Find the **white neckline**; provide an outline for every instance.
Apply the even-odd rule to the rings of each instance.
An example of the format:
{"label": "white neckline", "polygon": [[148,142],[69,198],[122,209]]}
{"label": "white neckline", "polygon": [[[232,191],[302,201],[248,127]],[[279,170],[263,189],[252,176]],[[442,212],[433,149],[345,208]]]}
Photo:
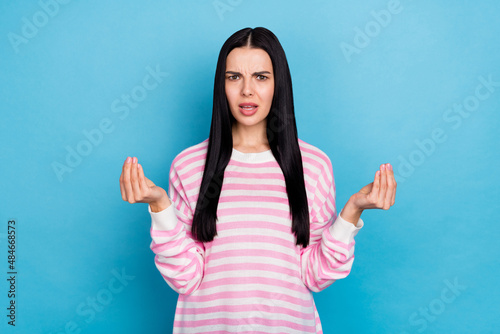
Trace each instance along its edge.
{"label": "white neckline", "polygon": [[259,152],[253,152],[245,153],[238,150],[233,147],[232,151],[232,155],[231,158],[237,161],[246,162],[265,162],[274,161],[275,159],[271,149],[265,151]]}

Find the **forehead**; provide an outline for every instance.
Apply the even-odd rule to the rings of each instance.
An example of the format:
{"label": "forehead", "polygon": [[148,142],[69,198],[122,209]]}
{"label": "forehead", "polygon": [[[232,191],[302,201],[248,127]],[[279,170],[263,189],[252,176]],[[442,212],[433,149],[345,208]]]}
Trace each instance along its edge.
{"label": "forehead", "polygon": [[232,50],[228,55],[226,61],[226,70],[241,70],[258,71],[267,70],[272,71],[272,62],[267,52],[261,49],[244,47],[240,47]]}

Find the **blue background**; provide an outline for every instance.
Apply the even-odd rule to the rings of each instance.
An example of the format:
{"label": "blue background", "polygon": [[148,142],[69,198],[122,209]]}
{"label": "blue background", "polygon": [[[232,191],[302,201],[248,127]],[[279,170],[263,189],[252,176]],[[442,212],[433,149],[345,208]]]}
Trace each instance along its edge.
{"label": "blue background", "polygon": [[[208,137],[212,108],[213,82],[218,53],[225,40],[239,28],[265,26],[277,35],[286,52],[292,75],[299,138],[322,149],[332,160],[337,189],[338,213],[350,196],[372,180],[381,163],[392,163],[398,180],[396,203],[390,210],[368,210],[361,215],[366,224],[356,238],[356,257],[351,275],[314,295],[325,333],[493,333],[499,329],[499,226],[493,214],[499,209],[500,36],[499,1],[460,1],[402,0],[397,7],[389,1],[145,1],[71,1],[56,8],[51,0],[39,1],[13,1],[0,3],[0,53],[1,143],[0,188],[1,333],[17,333],[95,333],[171,332],[177,294],[166,284],[154,265],[154,254],[150,249],[150,219],[146,204],[129,204],[121,200],[118,179],[126,156],[138,156],[148,177],[166,189],[170,165],[176,154]],[[7,326],[7,219],[17,220],[17,327]],[[53,165],[67,165],[68,148],[88,154],[58,177]],[[165,73],[153,90],[140,89],[149,67]],[[143,100],[127,110],[121,96],[147,92]],[[495,81],[497,86],[478,88],[484,99],[474,98],[481,79]],[[90,303],[98,296],[107,303],[92,313]],[[471,111],[461,117],[452,107],[467,104]],[[94,144],[85,146],[85,133],[94,130]],[[122,286],[113,280],[118,271],[128,276]],[[441,295],[447,284],[459,284],[458,291],[445,290],[447,303]],[[95,134],[103,121],[108,133]],[[391,18],[379,14],[391,7]],[[110,292],[110,282],[122,290]],[[25,27],[36,22],[35,31]]]}

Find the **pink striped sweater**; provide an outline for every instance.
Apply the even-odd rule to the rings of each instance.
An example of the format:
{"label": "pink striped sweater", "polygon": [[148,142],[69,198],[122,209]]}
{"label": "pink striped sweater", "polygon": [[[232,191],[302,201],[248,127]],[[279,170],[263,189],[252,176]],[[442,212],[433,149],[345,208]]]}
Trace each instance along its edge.
{"label": "pink striped sweater", "polygon": [[335,204],[335,186],[331,161],[323,151],[299,139],[310,215],[310,245],[305,248],[295,245],[295,236],[291,231],[288,201],[283,173],[270,150],[257,153],[243,153],[233,148],[231,159],[225,171],[217,213],[217,235],[212,242],[204,243],[195,240],[191,233],[191,226],[202,178],[208,145],[207,140],[185,149],[174,158],[169,175],[169,196],[173,204],[156,214],[148,207],[152,220],[150,232],[152,237],[151,248],[155,255],[155,264],[168,285],[179,293],[175,315],[173,333],[284,333],[289,334],[322,333],[321,322],[311,293],[328,288],[335,280],[347,277],[354,261],[354,238],[363,225],[361,218],[355,226],[338,215]]}

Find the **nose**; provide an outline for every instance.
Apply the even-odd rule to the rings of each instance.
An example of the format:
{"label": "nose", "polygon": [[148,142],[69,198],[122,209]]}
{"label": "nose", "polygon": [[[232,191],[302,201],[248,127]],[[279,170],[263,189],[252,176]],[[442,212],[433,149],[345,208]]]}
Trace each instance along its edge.
{"label": "nose", "polygon": [[254,91],[253,85],[251,79],[245,78],[247,79],[241,80],[243,81],[242,88],[242,92],[241,92],[243,96],[252,96]]}

